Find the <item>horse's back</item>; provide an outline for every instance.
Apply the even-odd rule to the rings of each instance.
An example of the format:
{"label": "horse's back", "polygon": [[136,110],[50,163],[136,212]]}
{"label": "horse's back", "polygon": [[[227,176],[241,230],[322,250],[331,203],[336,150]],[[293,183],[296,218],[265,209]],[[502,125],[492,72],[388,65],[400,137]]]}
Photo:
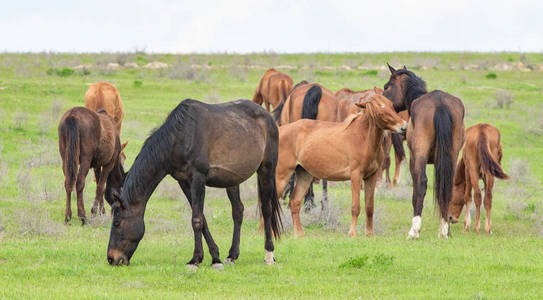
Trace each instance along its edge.
{"label": "horse's back", "polygon": [[260,106],[248,100],[239,100],[215,105],[207,104],[194,100],[185,100],[181,104],[190,106],[194,113],[196,135],[193,139],[192,143],[200,143],[199,148],[205,152],[207,161],[209,165],[208,179],[208,185],[212,186],[223,187],[236,185],[248,179],[258,168],[264,159],[270,146],[277,147],[278,132],[272,117]]}
{"label": "horse's back", "polygon": [[87,91],[84,98],[85,100],[85,107],[94,111],[98,111],[102,109],[106,110],[107,113],[112,116],[115,121],[118,125],[118,129],[120,129],[120,125],[124,116],[124,107],[119,93],[116,87],[110,83],[104,82],[98,82],[91,85]]}
{"label": "horse's back", "polygon": [[312,87],[317,86],[321,88],[322,93],[318,107],[317,120],[329,121],[333,122],[336,121],[339,101],[333,92],[326,88],[318,84],[305,84],[294,88],[285,103],[281,117],[281,124],[291,123],[301,119],[303,107],[304,98],[306,94]]}

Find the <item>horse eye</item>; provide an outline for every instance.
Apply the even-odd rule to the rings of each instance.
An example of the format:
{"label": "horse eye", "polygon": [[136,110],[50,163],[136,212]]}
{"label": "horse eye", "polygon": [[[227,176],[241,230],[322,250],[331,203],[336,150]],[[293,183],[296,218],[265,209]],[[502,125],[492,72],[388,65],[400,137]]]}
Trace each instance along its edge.
{"label": "horse eye", "polygon": [[118,220],[114,220],[113,222],[113,226],[116,227],[118,227],[120,225],[120,221]]}

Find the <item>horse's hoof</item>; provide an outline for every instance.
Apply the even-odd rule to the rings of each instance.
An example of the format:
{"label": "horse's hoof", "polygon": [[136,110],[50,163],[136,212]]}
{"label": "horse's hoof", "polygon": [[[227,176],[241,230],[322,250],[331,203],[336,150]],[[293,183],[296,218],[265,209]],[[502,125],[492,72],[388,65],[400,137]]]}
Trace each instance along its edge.
{"label": "horse's hoof", "polygon": [[84,226],[87,222],[87,221],[86,217],[81,217],[80,220],[82,224],[80,225]]}
{"label": "horse's hoof", "polygon": [[410,232],[408,234],[407,239],[410,240],[417,240],[419,237],[419,233],[417,232],[412,231],[414,230],[410,230]]}
{"label": "horse's hoof", "polygon": [[210,266],[215,270],[220,270],[218,271],[224,270],[224,265],[221,263],[215,263]]}
{"label": "horse's hoof", "polygon": [[235,259],[228,257],[227,257],[224,262],[226,264],[233,264],[231,265],[235,264]]}
{"label": "horse's hoof", "polygon": [[271,265],[275,264],[275,260],[274,256],[273,251],[269,252],[271,251],[266,251],[265,259],[265,263],[268,265]]}
{"label": "horse's hoof", "polygon": [[186,267],[189,272],[196,272],[198,269],[198,265],[194,264],[187,264]]}

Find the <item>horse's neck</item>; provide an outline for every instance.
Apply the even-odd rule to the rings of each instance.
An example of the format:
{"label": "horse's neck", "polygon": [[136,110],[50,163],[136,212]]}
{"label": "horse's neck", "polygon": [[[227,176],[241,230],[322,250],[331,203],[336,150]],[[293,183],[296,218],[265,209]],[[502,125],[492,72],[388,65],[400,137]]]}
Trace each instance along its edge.
{"label": "horse's neck", "polygon": [[158,161],[153,157],[148,154],[147,157],[137,158],[128,174],[128,176],[124,188],[125,192],[129,195],[129,199],[130,204],[146,204],[152,194],[158,185],[167,174],[164,165],[165,161]]}
{"label": "horse's neck", "polygon": [[372,155],[377,155],[378,151],[376,151],[381,145],[383,138],[384,134],[384,130],[379,128],[374,120],[370,119],[371,117],[367,115],[363,115],[353,122],[352,126],[350,126],[350,130],[353,130],[356,134],[360,136],[363,142],[361,146],[365,149]]}
{"label": "horse's neck", "polygon": [[427,92],[426,90],[419,87],[414,87],[410,90],[406,91],[406,94],[404,98],[406,108],[410,114],[410,108],[413,101],[418,98],[428,93]]}

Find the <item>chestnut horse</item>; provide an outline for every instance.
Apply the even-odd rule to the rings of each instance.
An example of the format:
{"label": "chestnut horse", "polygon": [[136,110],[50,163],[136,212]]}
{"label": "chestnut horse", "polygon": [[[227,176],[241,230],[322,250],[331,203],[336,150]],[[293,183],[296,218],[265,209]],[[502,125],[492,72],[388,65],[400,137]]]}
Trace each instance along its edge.
{"label": "chestnut horse", "polygon": [[449,233],[448,212],[449,204],[451,199],[454,173],[454,164],[457,160],[459,152],[464,140],[464,105],[460,99],[442,91],[436,90],[427,93],[425,82],[406,68],[396,70],[389,65],[391,75],[389,81],[385,84],[383,95],[392,102],[396,111],[408,110],[410,117],[407,130],[407,142],[410,153],[410,170],[413,182],[413,195],[412,202],[414,210],[414,216],[412,220],[412,226],[408,234],[408,239],[415,239],[419,237],[422,221],[421,216],[427,187],[426,164],[434,164],[434,197],[438,205],[441,219],[438,237],[447,238]]}
{"label": "chestnut horse", "polygon": [[[120,156],[123,147],[120,143],[114,120],[103,110],[96,113],[84,107],[74,107],[66,112],[62,117],[58,126],[59,144],[59,150],[62,162],[65,179],[66,201],[65,224],[69,223],[72,217],[71,204],[71,194],[74,184],[76,184],[78,216],[84,226],[86,222],[83,195],[86,177],[90,168],[94,169],[96,181],[96,197],[91,212],[92,216],[96,215],[98,206],[101,214],[105,213],[103,201],[105,183],[110,173],[114,168],[122,170],[122,162]],[[117,188],[123,183],[117,182]]]}
{"label": "chestnut horse", "polygon": [[95,112],[104,109],[114,119],[115,125],[120,135],[121,131],[121,127],[124,115],[124,107],[119,92],[115,86],[107,82],[97,82],[90,86],[84,96],[85,107]]}
{"label": "chestnut horse", "polygon": [[[348,115],[359,112],[359,108],[348,100],[339,100],[332,91],[318,84],[310,84],[306,82],[299,82],[293,89],[287,99],[278,106],[273,112],[274,117],[279,127],[280,126],[294,122],[300,119],[309,119],[336,122],[342,122]],[[311,184],[305,198],[306,209],[310,209],[315,206],[313,200],[314,198],[313,189]],[[323,179],[323,192],[322,209],[325,210],[327,205],[327,182]],[[291,190],[293,189],[293,180],[291,180]]]}
{"label": "chestnut horse", "polygon": [[292,78],[288,75],[276,70],[272,68],[267,70],[262,77],[255,91],[252,101],[259,105],[264,104],[268,112],[270,112],[270,104],[274,109],[283,101],[285,100],[292,89],[293,83]]}
{"label": "chestnut horse", "polygon": [[476,206],[476,215],[475,228],[477,232],[480,232],[480,210],[482,199],[479,187],[479,179],[482,178],[485,192],[484,203],[486,211],[486,216],[485,231],[490,234],[492,229],[491,213],[492,201],[492,190],[494,183],[494,177],[501,179],[509,179],[509,175],[505,174],[500,164],[502,157],[502,146],[500,140],[500,133],[498,129],[491,125],[487,124],[477,124],[470,127],[466,130],[466,138],[461,159],[457,166],[454,179],[454,186],[452,194],[452,200],[450,206],[451,222],[456,223],[465,204],[466,208],[464,223],[464,231],[469,231],[471,220],[470,211],[470,207],[472,195],[472,189],[474,194],[473,198]]}
{"label": "chestnut horse", "polygon": [[374,86],[374,88],[373,89],[369,89],[358,91],[354,91],[349,88],[343,88],[339,90],[335,93],[335,95],[338,99],[342,100],[344,99],[349,100],[354,103],[358,103],[358,102],[367,100],[368,99],[372,96],[376,94],[382,94],[383,90]]}
{"label": "chestnut horse", "polygon": [[[382,178],[383,170],[385,173],[385,182],[392,187],[396,186],[399,182],[399,178],[401,165],[405,157],[405,152],[403,147],[403,143],[405,140],[405,134],[397,134],[391,132],[385,136],[383,146],[383,150],[385,154],[385,158],[379,179]],[[389,170],[391,165],[390,152],[392,148],[394,148],[395,166],[395,172],[394,177],[392,183],[390,177],[390,172]],[[409,116],[406,110],[397,113],[401,118],[407,121],[409,120]]]}
{"label": "chestnut horse", "polygon": [[278,151],[278,130],[270,114],[261,107],[248,100],[240,100],[221,104],[211,105],[186,98],[169,115],[164,123],[147,138],[125,179],[122,191],[116,190],[111,192],[113,199],[113,218],[107,254],[108,262],[113,265],[128,264],[144,234],[145,229],[144,216],[148,200],[162,179],[168,174],[177,180],[192,209],[192,226],[194,233],[194,250],[192,259],[186,264],[189,269],[196,269],[204,257],[202,242],[202,233],[212,257],[212,267],[218,269],[223,268],[219,253],[219,249],[212,238],[204,213],[205,186],[225,188],[232,207],[232,217],[234,221],[232,245],[225,263],[234,263],[239,255],[240,229],[242,224],[244,208],[239,196],[239,185],[257,172],[258,194],[265,230],[265,263],[274,264],[272,234],[278,239],[281,229],[281,209],[275,190],[275,173]]}
{"label": "chestnut horse", "polygon": [[374,190],[378,172],[382,164],[383,154],[380,150],[385,130],[400,132],[404,131],[407,123],[396,114],[390,102],[381,95],[374,95],[369,101],[356,104],[365,110],[359,113],[349,116],[343,123],[314,120],[302,120],[279,127],[279,158],[276,172],[277,196],[281,197],[290,177],[296,172],[296,183],[291,201],[290,208],[294,226],[294,234],[299,237],[304,235],[299,216],[302,198],[314,177],[335,181],[351,180],[352,202],[352,223],[349,233],[352,237],[356,236],[356,229],[357,219],[360,212],[360,192],[362,180],[364,180],[364,185],[366,216],[366,236],[373,236],[373,208]]}

